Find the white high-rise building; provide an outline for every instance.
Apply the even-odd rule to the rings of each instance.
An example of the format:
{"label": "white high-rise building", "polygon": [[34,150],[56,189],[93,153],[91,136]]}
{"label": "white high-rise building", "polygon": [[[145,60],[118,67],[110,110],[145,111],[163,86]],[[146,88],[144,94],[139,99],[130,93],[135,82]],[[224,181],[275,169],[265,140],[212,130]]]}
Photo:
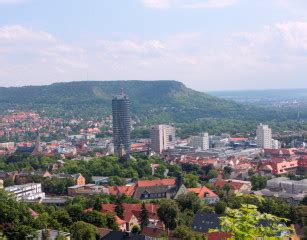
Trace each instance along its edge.
{"label": "white high-rise building", "polygon": [[272,149],[272,133],[271,128],[267,125],[260,124],[257,128],[256,133],[257,138],[256,139],[257,146],[260,148],[268,149]]}
{"label": "white high-rise building", "polygon": [[162,151],[167,149],[174,148],[175,142],[175,128],[171,126],[167,125],[155,125],[157,126],[153,126],[151,130],[151,148],[154,152],[158,154],[162,153]]}
{"label": "white high-rise building", "polygon": [[194,148],[199,148],[203,150],[208,150],[209,148],[209,134],[207,133],[201,133],[200,136],[192,136],[190,140],[190,146],[192,146]]}

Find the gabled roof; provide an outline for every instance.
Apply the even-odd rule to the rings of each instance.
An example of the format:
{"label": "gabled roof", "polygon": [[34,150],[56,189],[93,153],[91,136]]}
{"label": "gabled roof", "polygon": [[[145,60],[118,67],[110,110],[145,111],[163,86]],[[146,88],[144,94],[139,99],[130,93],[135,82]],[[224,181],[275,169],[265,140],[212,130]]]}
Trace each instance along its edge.
{"label": "gabled roof", "polygon": [[116,215],[115,218],[116,223],[120,226],[121,225],[126,224],[126,222],[127,221],[123,220]]}
{"label": "gabled roof", "polygon": [[205,198],[206,193],[207,195],[207,197],[213,198],[217,197],[217,194],[216,194],[211,190],[205,186],[201,186],[203,187],[195,188],[187,188],[188,192],[192,192],[196,194],[199,198]]}
{"label": "gabled roof", "polygon": [[165,186],[161,185],[163,186],[155,186],[141,187],[137,187],[136,191],[134,193],[134,198],[141,198],[142,194],[146,193],[147,194],[160,193],[164,193],[171,192],[176,190],[176,187],[174,186]]}
{"label": "gabled roof", "polygon": [[241,188],[244,184],[245,183],[231,181],[231,180],[226,181],[222,179],[217,179],[213,184],[214,186],[219,187],[224,187],[225,184],[229,184],[230,186],[233,190],[240,190]]}
{"label": "gabled roof", "polygon": [[[132,216],[135,216],[136,218],[140,218],[140,216],[142,209],[142,205],[140,204],[129,204],[123,203],[122,205],[124,209],[124,213],[123,213],[125,222],[129,222],[131,220]],[[157,210],[159,206],[155,204],[145,204],[146,209],[148,210],[149,216],[150,219],[154,219],[158,220]],[[105,213],[111,213],[116,214],[115,211],[116,204],[102,204],[101,207],[101,211]]]}
{"label": "gabled roof", "polygon": [[109,194],[114,195],[125,194],[127,196],[133,196],[135,190],[135,186],[112,186],[108,188],[109,192]]}
{"label": "gabled roof", "polygon": [[140,187],[144,187],[161,186],[172,186],[176,184],[176,180],[175,178],[171,178],[169,179],[165,179],[149,180],[142,180],[137,182],[137,186]]}
{"label": "gabled roof", "polygon": [[158,228],[144,227],[141,233],[143,235],[147,237],[158,238],[162,237],[162,236],[166,235],[166,232],[162,229]]}

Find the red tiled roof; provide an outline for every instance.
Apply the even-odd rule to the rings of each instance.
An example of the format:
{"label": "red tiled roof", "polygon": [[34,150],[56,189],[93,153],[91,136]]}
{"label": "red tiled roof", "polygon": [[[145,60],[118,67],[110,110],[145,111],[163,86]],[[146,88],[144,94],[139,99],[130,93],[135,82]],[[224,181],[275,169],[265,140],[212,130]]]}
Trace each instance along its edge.
{"label": "red tiled roof", "polygon": [[232,236],[231,234],[220,232],[211,232],[213,233],[208,233],[208,240],[226,240],[231,238]]}
{"label": "red tiled roof", "polygon": [[[129,204],[123,203],[122,205],[124,209],[124,215],[125,221],[130,221],[130,220],[132,216],[133,215],[138,218],[139,218],[142,210],[142,205],[140,204]],[[158,220],[157,210],[159,206],[155,204],[145,204],[146,209],[147,209],[149,214],[149,218]],[[115,209],[116,205],[114,204],[102,204],[101,207],[101,211],[104,213],[115,213]]]}
{"label": "red tiled roof", "polygon": [[239,182],[235,182],[231,181],[232,180],[226,181],[221,179],[217,179],[216,182],[213,183],[214,186],[218,187],[222,187],[226,184],[229,184],[231,188],[235,190],[239,190],[244,184]]}
{"label": "red tiled roof", "polygon": [[237,142],[241,141],[245,141],[249,139],[246,138],[230,138],[230,141]]}
{"label": "red tiled roof", "polygon": [[211,190],[205,186],[201,186],[203,187],[195,188],[190,188],[186,189],[190,192],[194,192],[192,193],[198,194],[196,195],[200,198],[205,198],[205,193],[208,193],[209,196],[207,196],[213,198],[218,196],[216,195],[218,194],[216,194]]}
{"label": "red tiled roof", "polygon": [[122,225],[126,223],[127,222],[123,220],[117,216],[115,216],[115,220],[118,225]]}
{"label": "red tiled roof", "polygon": [[127,196],[133,196],[135,190],[135,186],[112,186],[108,188],[109,192],[109,194],[114,195],[125,194]]}
{"label": "red tiled roof", "polygon": [[141,233],[141,235],[142,235],[154,238],[158,238],[164,235],[166,235],[166,232],[162,229],[158,228],[144,227]]}
{"label": "red tiled roof", "polygon": [[138,187],[142,187],[159,186],[172,186],[176,184],[176,179],[174,178],[170,179],[166,179],[150,180],[146,180],[138,181],[137,183]]}

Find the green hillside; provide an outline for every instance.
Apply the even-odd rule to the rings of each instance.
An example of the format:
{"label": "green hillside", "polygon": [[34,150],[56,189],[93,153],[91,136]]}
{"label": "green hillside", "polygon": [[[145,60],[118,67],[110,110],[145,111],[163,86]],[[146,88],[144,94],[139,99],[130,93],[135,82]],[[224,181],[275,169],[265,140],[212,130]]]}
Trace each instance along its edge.
{"label": "green hillside", "polygon": [[0,108],[3,110],[14,108],[25,110],[32,109],[42,111],[48,115],[66,117],[101,117],[111,113],[111,103],[112,97],[119,94],[122,87],[131,100],[131,110],[133,115],[139,117],[142,121],[155,122],[187,122],[202,118],[220,118],[251,119],[263,120],[277,118],[278,114],[275,112],[260,109],[246,105],[241,105],[233,101],[225,100],[200,92],[187,88],[184,84],[174,81],[84,81],[80,82],[58,83],[45,86],[36,86],[0,88]]}

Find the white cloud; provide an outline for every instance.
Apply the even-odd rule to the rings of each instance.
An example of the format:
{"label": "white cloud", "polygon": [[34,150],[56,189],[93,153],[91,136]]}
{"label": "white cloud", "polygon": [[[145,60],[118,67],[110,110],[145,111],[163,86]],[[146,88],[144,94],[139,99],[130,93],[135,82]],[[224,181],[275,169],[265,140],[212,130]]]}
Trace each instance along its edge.
{"label": "white cloud", "polygon": [[0,85],[41,84],[69,80],[85,80],[88,72],[89,79],[99,80],[138,79],[175,79],[188,83],[188,85],[201,90],[223,88],[275,88],[283,87],[282,81],[287,81],[288,86],[294,83],[296,87],[303,82],[302,77],[307,76],[306,64],[307,60],[307,22],[281,22],[263,27],[262,31],[254,32],[235,32],[224,37],[214,38],[199,32],[183,33],[146,39],[136,36],[126,37],[122,35],[114,37],[91,40],[87,45],[73,43],[69,44],[44,31],[39,31],[18,25],[0,27]]}
{"label": "white cloud", "polygon": [[179,7],[186,8],[221,8],[228,7],[233,5],[238,1],[236,0],[207,0],[209,1],[194,3],[187,3]]}
{"label": "white cloud", "polygon": [[149,8],[158,9],[162,9],[169,8],[171,5],[171,1],[173,0],[141,0],[141,1],[144,6],[144,7]]}
{"label": "white cloud", "polygon": [[198,8],[221,8],[228,7],[235,4],[239,0],[141,0],[142,5],[147,8],[157,9],[178,8],[191,8],[189,9]]}
{"label": "white cloud", "polygon": [[63,43],[47,32],[34,30],[20,25],[13,25],[0,27],[0,85],[12,85],[13,83],[20,84],[20,82],[27,84],[44,83],[56,79],[61,79],[61,75],[66,74],[65,79],[71,72],[82,71],[87,67],[83,49],[78,46],[73,46]]}

